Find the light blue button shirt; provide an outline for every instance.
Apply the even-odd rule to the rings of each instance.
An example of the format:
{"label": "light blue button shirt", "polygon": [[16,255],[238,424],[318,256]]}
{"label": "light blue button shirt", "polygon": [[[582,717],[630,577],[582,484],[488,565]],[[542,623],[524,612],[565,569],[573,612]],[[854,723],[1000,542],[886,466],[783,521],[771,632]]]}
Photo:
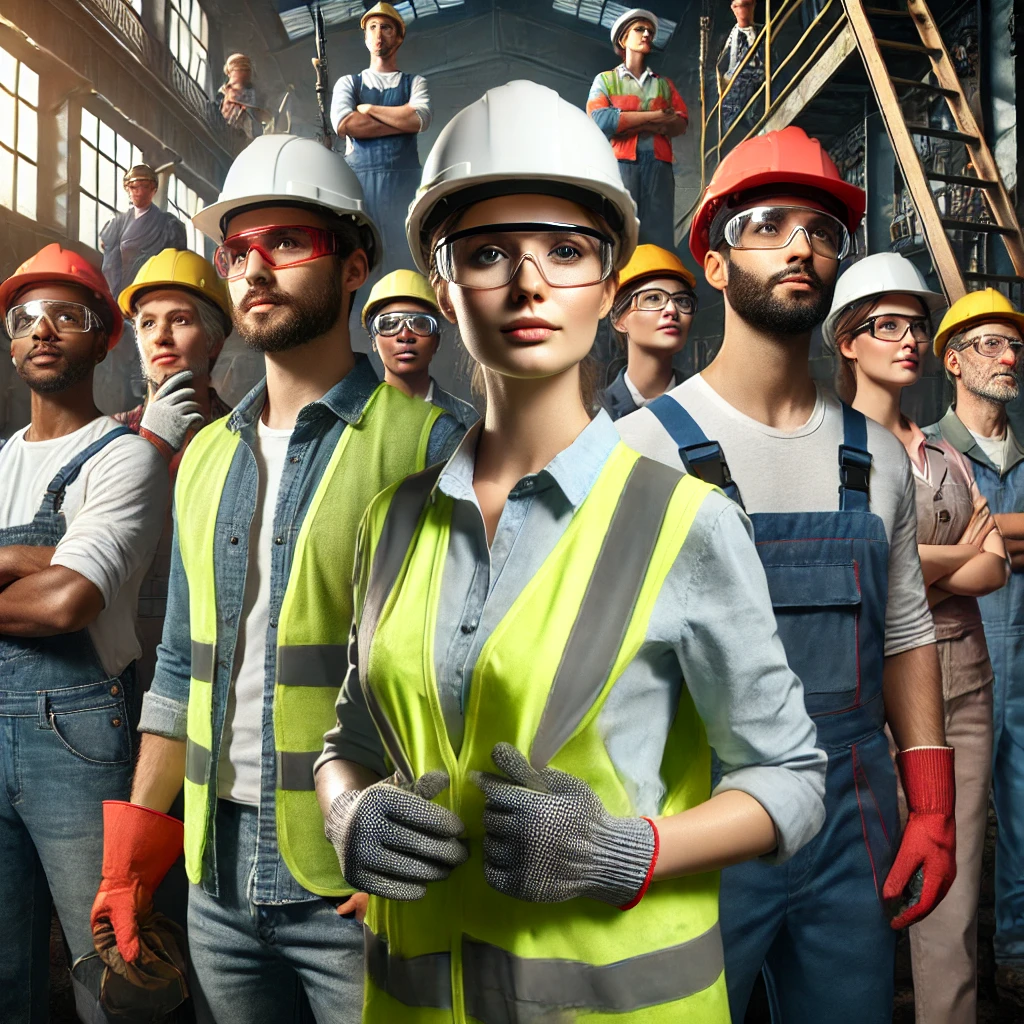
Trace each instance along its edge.
{"label": "light blue button shirt", "polygon": [[[780,845],[773,859],[785,860],[816,834],[824,819],[825,752],[815,747],[816,729],[804,708],[802,684],[789,668],[776,629],[764,572],[755,550],[749,520],[735,503],[715,491],[702,502],[684,545],[656,600],[643,647],[615,684],[597,721],[609,754],[639,814],[656,816],[665,790],[659,771],[683,685],[688,688],[726,773],[715,791],[742,790],[760,801],[775,822]],[[479,427],[468,432],[436,484],[454,503],[435,639],[435,666],[440,700],[452,746],[459,750],[463,733],[463,715],[476,661],[491,634],[552,550],[592,488],[619,439],[611,419],[602,411],[573,443],[536,474],[523,477],[510,492],[489,550],[484,519],[472,485]],[[351,669],[338,701],[338,727],[326,735],[323,761],[343,757],[385,775],[384,755],[363,700],[351,644]]]}

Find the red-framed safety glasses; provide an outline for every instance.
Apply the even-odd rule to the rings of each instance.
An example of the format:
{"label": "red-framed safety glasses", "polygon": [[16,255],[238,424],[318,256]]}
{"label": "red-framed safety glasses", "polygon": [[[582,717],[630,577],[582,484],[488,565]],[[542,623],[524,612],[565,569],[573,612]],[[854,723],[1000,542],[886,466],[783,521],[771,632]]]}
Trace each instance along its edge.
{"label": "red-framed safety glasses", "polygon": [[214,265],[219,275],[229,281],[244,276],[249,252],[256,251],[268,265],[276,269],[294,266],[338,252],[337,236],[331,231],[303,225],[276,225],[271,227],[258,227],[229,236],[215,250]]}

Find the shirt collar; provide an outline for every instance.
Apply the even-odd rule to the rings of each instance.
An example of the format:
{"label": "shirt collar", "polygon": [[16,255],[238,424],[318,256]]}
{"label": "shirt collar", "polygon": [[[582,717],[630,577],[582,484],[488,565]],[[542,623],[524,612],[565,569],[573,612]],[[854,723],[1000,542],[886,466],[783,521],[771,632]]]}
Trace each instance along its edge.
{"label": "shirt collar", "polygon": [[[367,356],[362,353],[356,353],[353,369],[324,395],[319,399],[308,404],[299,412],[299,419],[321,410],[325,410],[348,424],[354,424],[358,422],[369,399],[380,383],[375,371]],[[262,412],[266,395],[266,379],[264,378],[239,402],[228,421],[228,428],[236,432],[253,425]]]}
{"label": "shirt collar", "polygon": [[[542,471],[522,478],[511,493],[537,492],[552,486],[558,487],[575,511],[586,498],[620,439],[611,419],[602,409],[569,446],[553,458]],[[438,479],[436,488],[455,500],[467,500],[478,505],[473,487],[476,450],[482,425],[481,420],[468,431]]]}
{"label": "shirt collar", "polygon": [[[994,466],[979,444],[975,440],[969,429],[965,426],[951,405],[939,423],[940,430],[943,436],[960,452],[998,472],[1001,467]],[[1009,443],[1009,453],[1000,475],[1004,475],[1019,462],[1024,461],[1024,453],[1008,421],[1006,427]]]}
{"label": "shirt collar", "polygon": [[626,66],[624,62],[616,68],[619,77],[629,77],[643,86],[648,77],[656,78],[657,76],[649,67],[645,67],[644,72],[637,78]]}

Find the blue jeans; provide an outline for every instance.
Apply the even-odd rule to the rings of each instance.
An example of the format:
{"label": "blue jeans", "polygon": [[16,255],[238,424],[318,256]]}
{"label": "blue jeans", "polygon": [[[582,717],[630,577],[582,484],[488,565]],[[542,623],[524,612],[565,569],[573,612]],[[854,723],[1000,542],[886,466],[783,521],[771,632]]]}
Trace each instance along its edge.
{"label": "blue jeans", "polygon": [[652,151],[639,149],[636,161],[620,160],[618,164],[623,181],[637,205],[637,216],[640,221],[639,244],[653,244],[675,253],[674,230],[674,208],[675,188],[673,164],[656,158]]}
{"label": "blue jeans", "polygon": [[48,1021],[47,999],[51,894],[74,960],[93,950],[90,913],[101,875],[103,844],[102,800],[128,800],[131,781],[133,751],[131,693],[126,705],[125,688],[132,689],[130,671],[122,678],[45,691],[0,690],[0,902],[5,920],[0,932],[0,1020],[5,1024],[25,1024]]}
{"label": "blue jeans", "polygon": [[193,992],[198,1020],[220,1024],[288,1024],[306,1019],[310,1007],[318,1024],[359,1024],[362,1018],[363,990],[363,927],[352,917],[339,917],[332,902],[325,899],[298,903],[254,904],[250,896],[256,860],[258,810],[220,800],[215,821],[216,854],[219,867],[219,897],[213,897],[196,884],[190,887],[188,922],[190,950],[196,983]]}

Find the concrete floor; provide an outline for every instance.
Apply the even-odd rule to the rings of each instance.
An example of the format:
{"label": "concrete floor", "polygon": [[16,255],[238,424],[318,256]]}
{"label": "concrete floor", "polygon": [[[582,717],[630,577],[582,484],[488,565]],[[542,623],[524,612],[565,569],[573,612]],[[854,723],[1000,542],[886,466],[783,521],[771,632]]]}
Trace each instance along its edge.
{"label": "concrete floor", "polygon": [[[991,812],[984,860],[979,923],[979,993],[978,1024],[1020,1024],[1020,1012],[999,1005],[994,986],[994,963],[992,951],[992,936],[994,932],[993,873],[995,816]],[[51,945],[51,1024],[75,1024],[74,1006],[59,929],[55,919]],[[904,935],[898,947],[896,967],[896,996],[894,1004],[893,1024],[914,1024],[914,1005],[910,966],[909,943]],[[763,1003],[752,1002],[744,1024],[771,1024],[767,1009]]]}

